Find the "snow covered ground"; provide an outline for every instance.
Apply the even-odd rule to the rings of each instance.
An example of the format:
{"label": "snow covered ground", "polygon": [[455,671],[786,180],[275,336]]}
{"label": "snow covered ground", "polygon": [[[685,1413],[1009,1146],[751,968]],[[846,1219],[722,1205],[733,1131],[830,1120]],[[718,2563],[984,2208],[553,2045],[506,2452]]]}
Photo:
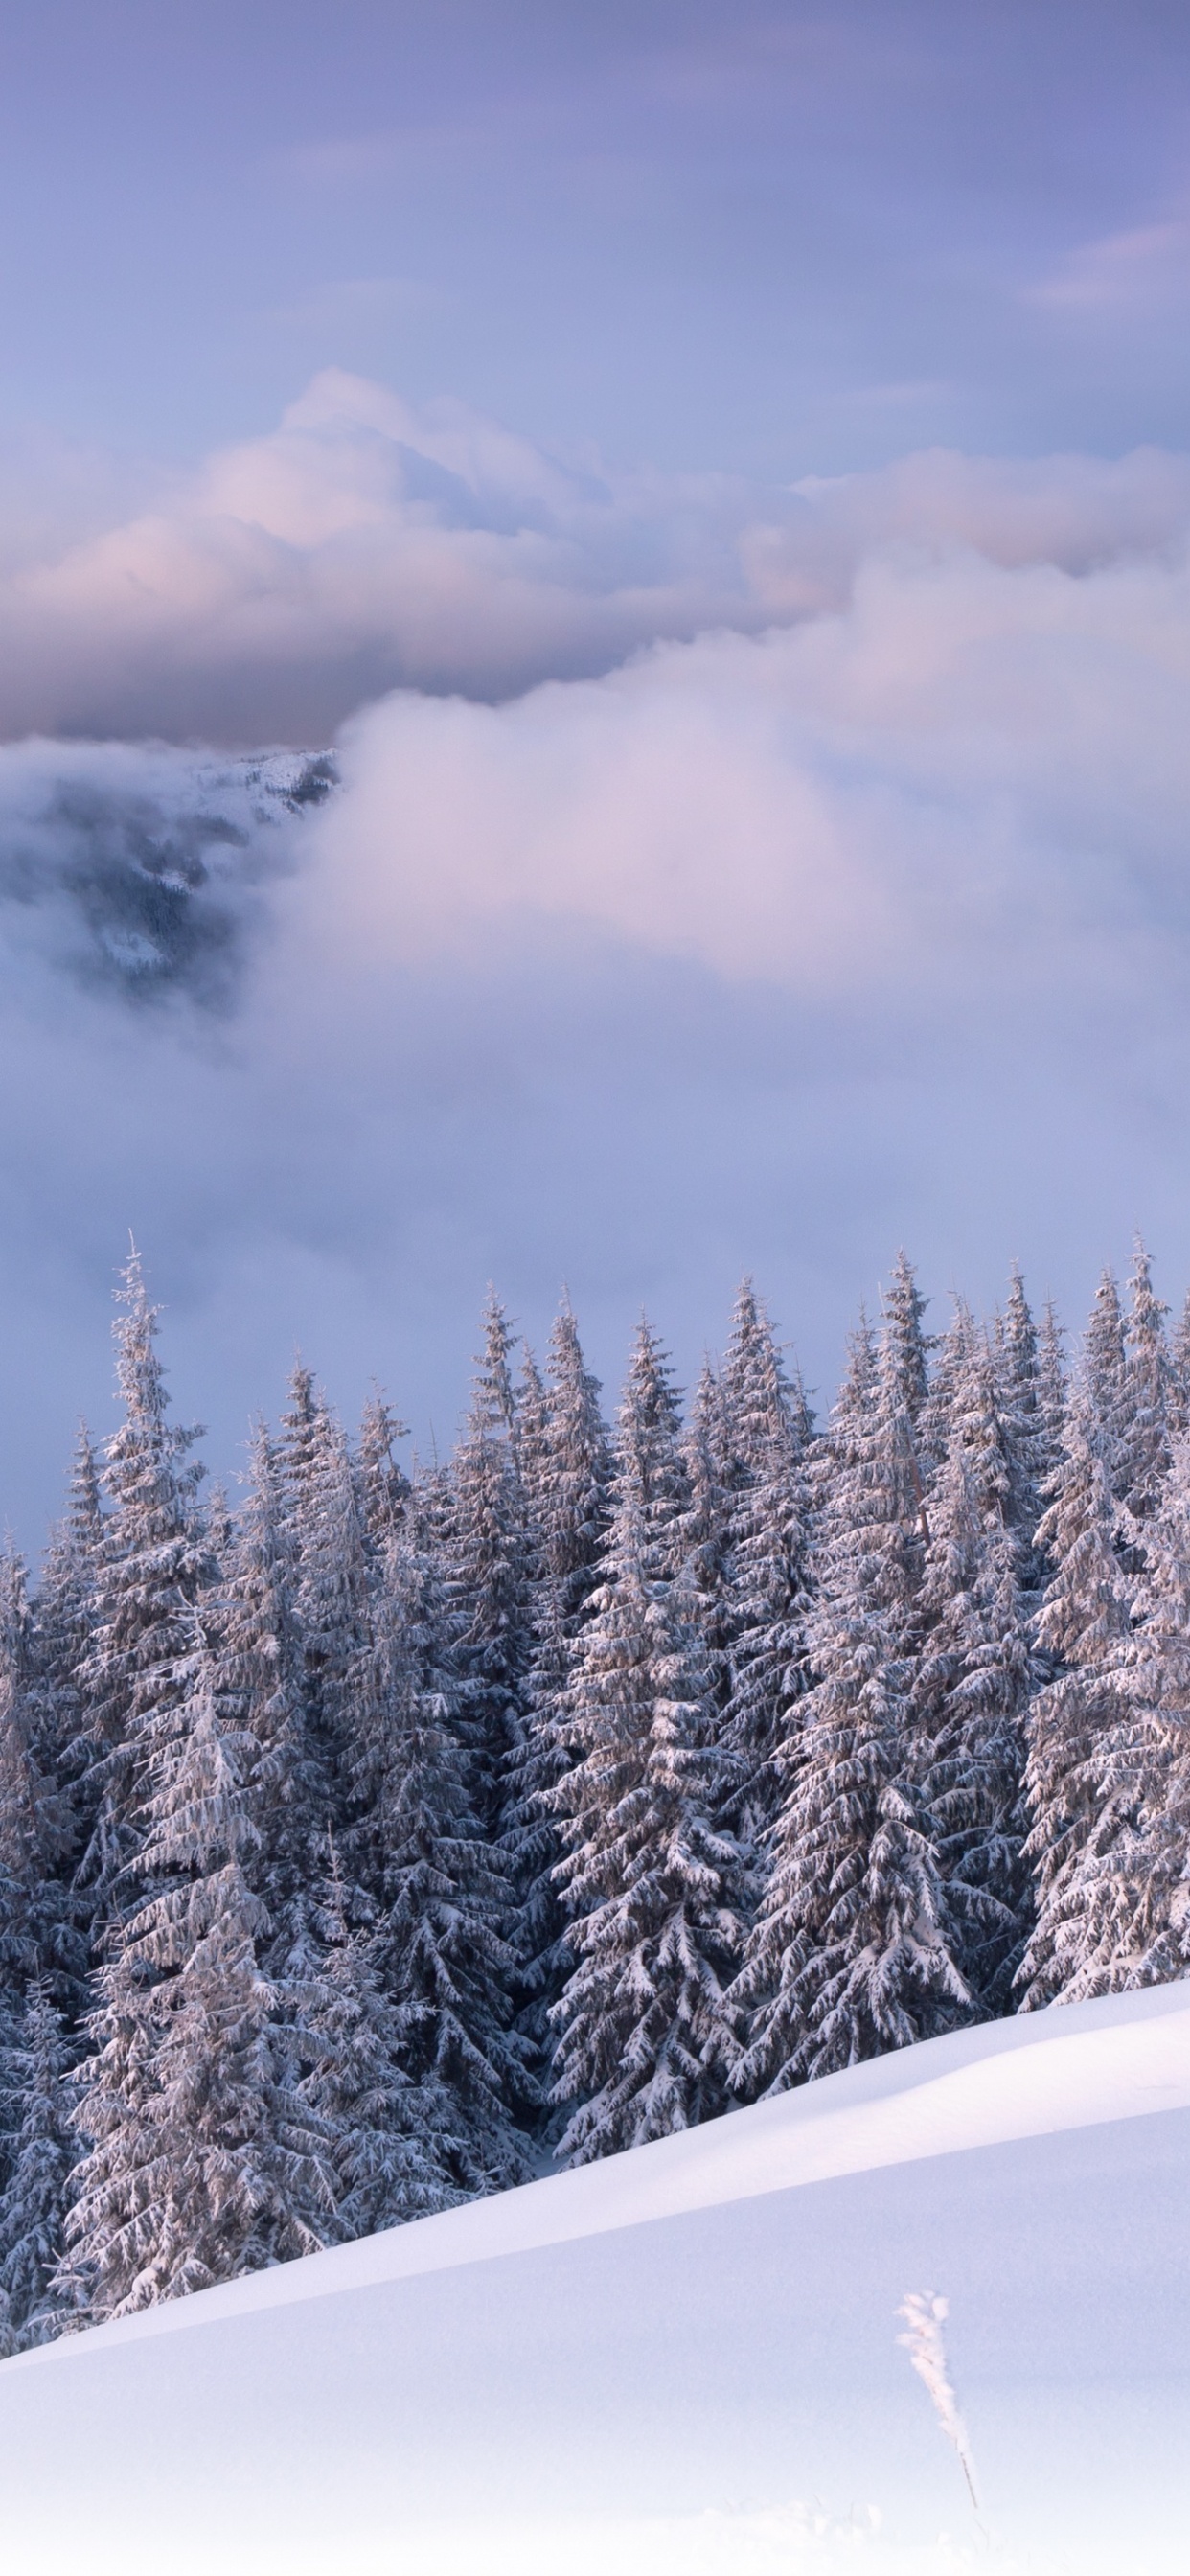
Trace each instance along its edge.
{"label": "snow covered ground", "polygon": [[[767,2576],[828,2568],[895,2576],[964,2568],[1157,2576],[1190,2565],[1190,1984],[994,2024],[868,2065],[684,2136],[109,2326],[0,2367],[0,2490],[8,2566],[181,2576],[602,2576]],[[895,2310],[914,2289],[948,2298],[947,2349],[977,2473],[979,2512],[904,2349]]]}

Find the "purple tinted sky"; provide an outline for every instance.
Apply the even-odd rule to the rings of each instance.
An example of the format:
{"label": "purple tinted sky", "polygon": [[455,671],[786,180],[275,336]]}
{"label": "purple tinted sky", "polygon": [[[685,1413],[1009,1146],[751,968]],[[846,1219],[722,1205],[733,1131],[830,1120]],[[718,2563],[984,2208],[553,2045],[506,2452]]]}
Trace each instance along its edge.
{"label": "purple tinted sky", "polygon": [[1180,441],[1184,422],[1190,15],[1158,0],[831,0],[831,6],[507,0],[202,0],[190,5],[8,0],[0,33],[0,254],[5,320],[3,421],[175,456],[268,424],[314,368],[334,362],[377,376],[416,398],[445,390],[568,447],[593,439],[610,459],[771,472],[837,471],[935,440],[998,451]]}

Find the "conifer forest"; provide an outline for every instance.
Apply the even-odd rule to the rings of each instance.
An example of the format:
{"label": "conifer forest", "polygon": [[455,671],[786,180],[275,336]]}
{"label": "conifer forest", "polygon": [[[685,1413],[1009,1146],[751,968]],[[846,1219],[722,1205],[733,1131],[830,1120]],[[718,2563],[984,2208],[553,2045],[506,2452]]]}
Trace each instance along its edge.
{"label": "conifer forest", "polygon": [[81,1433],[68,1503],[34,1586],[11,1548],[0,1569],[0,2349],[7,2351],[657,2137],[962,2024],[1181,1977],[1190,1965],[1190,1317],[1172,1331],[1141,1248],[1125,1294],[1105,1272],[1082,1340],[1069,1351],[1052,1310],[1035,1320],[1018,1275],[989,1325],[960,1303],[937,1334],[903,1255],[873,1324],[860,1318],[834,1409],[818,1424],[750,1282],[739,1293],[724,1354],[682,1406],[659,1338],[642,1322],[613,1428],[565,1307],[540,1368],[491,1299],[469,1415],[449,1464],[398,1465],[401,1425],[377,1394],[352,1442],[302,1365],[277,1428],[257,1425],[241,1491],[204,1498],[194,1432],[174,1424],[140,1261],[125,1271],[116,1339],[121,1421],[99,1456]]}

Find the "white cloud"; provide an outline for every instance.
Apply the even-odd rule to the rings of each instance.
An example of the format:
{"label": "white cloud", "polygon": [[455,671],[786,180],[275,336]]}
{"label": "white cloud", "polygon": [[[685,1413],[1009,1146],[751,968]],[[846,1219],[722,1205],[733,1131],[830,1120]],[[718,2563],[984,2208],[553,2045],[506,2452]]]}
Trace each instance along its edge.
{"label": "white cloud", "polygon": [[858,573],[848,606],[759,637],[721,635],[660,647],[600,681],[549,685],[499,709],[399,695],[358,717],[344,739],[345,794],[320,821],[325,859],[300,898],[327,904],[319,939],[352,945],[366,915],[368,958],[406,962],[488,938],[494,923],[528,917],[575,922],[737,978],[760,977],[815,995],[1036,977],[1060,954],[1063,972],[1115,973],[1120,939],[1161,933],[1187,902],[1184,816],[1190,803],[1190,736],[1183,719],[1190,664],[1190,576],[1184,563],[1126,562],[1081,575],[957,554],[927,561],[878,558]]}
{"label": "white cloud", "polygon": [[251,742],[272,736],[301,742],[326,733],[361,699],[399,681],[497,696],[549,671],[602,668],[657,631],[692,632],[709,618],[747,608],[733,539],[740,495],[716,484],[611,486],[592,471],[556,463],[526,441],[448,401],[419,412],[366,381],[334,372],[320,376],[272,434],[218,453],[189,480],[177,480],[149,509],[83,541],[19,565],[0,586],[0,731],[148,732]]}
{"label": "white cloud", "polygon": [[0,736],[34,731],[159,736],[246,744],[323,740],[355,707],[397,685],[499,700],[545,679],[602,673],[657,637],[687,638],[719,626],[748,634],[845,606],[860,569],[888,556],[944,557],[966,548],[1004,566],[1052,562],[1070,571],[1183,544],[1190,515],[1188,460],[1143,450],[1116,463],[1063,457],[1024,464],[929,452],[869,474],[762,491],[725,477],[607,476],[596,463],[555,458],[501,426],[446,400],[418,409],[366,380],[333,371],[317,378],[273,432],[217,453],[191,476],[152,474],[147,504],[97,523],[100,483],[59,460],[33,513],[23,498],[0,582]]}
{"label": "white cloud", "polygon": [[[793,494],[786,521],[739,513],[762,630],[651,644],[603,676],[549,680],[505,704],[396,692],[356,714],[341,740],[342,790],[316,812],[259,830],[226,766],[167,749],[45,745],[0,753],[0,1085],[6,1226],[0,1250],[0,1401],[9,1430],[8,1504],[32,1537],[79,1403],[103,1413],[107,1284],[132,1224],[167,1302],[180,1399],[213,1421],[213,1456],[230,1466],[252,1402],[273,1406],[296,1339],[350,1410],[377,1371],[427,1439],[450,1437],[485,1280],[494,1276],[538,1341],[567,1279],[600,1370],[614,1382],[642,1298],[674,1339],[683,1372],[721,1331],[735,1278],[752,1266],[825,1396],[853,1307],[904,1238],[940,1304],[952,1282],[990,1301],[1014,1254],[1079,1317],[1099,1263],[1143,1223],[1172,1286],[1190,1266],[1184,1134],[1190,1063],[1187,463],[1143,453],[1116,466],[1063,458],[1032,466],[932,457]],[[315,654],[334,566],[350,633],[370,567],[426,549],[438,592],[455,542],[566,559],[568,613],[597,596],[593,567],[667,523],[661,486],[635,519],[530,447],[450,409],[418,419],[354,392],[349,437],[325,394],[285,432],[222,457],[154,522],[186,571],[198,527],[289,565]],[[212,868],[198,907],[241,971],[214,990],[200,954],[144,996],[122,950],[108,972],[87,950],[139,883],[135,829],[180,834],[201,807]],[[227,581],[221,626],[283,641],[305,634],[290,596]],[[70,632],[121,648],[110,570],[128,530],[88,553],[91,605]],[[450,499],[416,503],[397,479],[407,428]],[[180,689],[189,664],[162,585],[153,610]],[[229,813],[244,840],[210,838]]]}

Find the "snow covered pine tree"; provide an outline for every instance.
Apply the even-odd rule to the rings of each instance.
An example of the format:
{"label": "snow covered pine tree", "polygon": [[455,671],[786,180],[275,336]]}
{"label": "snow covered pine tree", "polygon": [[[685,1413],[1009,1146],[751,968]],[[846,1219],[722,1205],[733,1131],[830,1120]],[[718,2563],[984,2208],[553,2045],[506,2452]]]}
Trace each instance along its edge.
{"label": "snow covered pine tree", "polygon": [[553,2014],[559,2029],[554,2098],[575,2105],[557,2153],[576,2164],[693,2124],[726,2107],[729,2034],[723,1995],[743,1948],[744,1868],[736,1839],[713,1821],[723,1802],[709,1672],[692,1601],[681,1585],[681,1536],[688,1500],[676,1398],[660,1347],[647,1325],[641,1324],[620,1416],[608,1540],[588,1618],[578,1641],[564,1719],[578,1758],[555,1792],[568,1852],[558,1871],[576,1964]]}
{"label": "snow covered pine tree", "polygon": [[815,1606],[809,1622],[809,1650],[818,1678],[808,1698],[799,1746],[789,1765],[787,1801],[773,1834],[773,1869],[732,2000],[747,2023],[733,2078],[741,2097],[755,2098],[955,2026],[974,2009],[954,1954],[946,1897],[909,1729],[913,1644],[929,1530],[915,1436],[927,1386],[921,1300],[903,1255],[895,1272],[878,1353],[865,1326],[855,1336],[848,1378],[832,1419],[822,1532],[814,1552]]}

